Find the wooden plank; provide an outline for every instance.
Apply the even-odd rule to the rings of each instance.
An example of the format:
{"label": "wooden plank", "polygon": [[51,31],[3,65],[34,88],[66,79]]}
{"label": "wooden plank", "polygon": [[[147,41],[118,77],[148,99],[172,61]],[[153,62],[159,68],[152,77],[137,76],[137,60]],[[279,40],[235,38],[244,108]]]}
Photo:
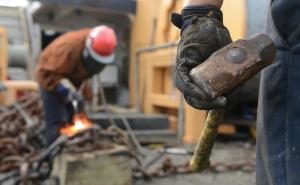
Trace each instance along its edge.
{"label": "wooden plank", "polygon": [[0,80],[2,81],[7,79],[7,48],[7,36],[6,29],[5,29],[2,27],[0,27]]}
{"label": "wooden plank", "polygon": [[[178,28],[171,24],[169,31],[169,40],[171,41],[175,41],[179,39],[180,35],[180,30]],[[188,0],[175,0],[176,2],[175,10],[171,11],[174,12],[181,12],[183,6],[186,2]]]}
{"label": "wooden plank", "polygon": [[172,0],[162,0],[161,3],[162,4],[158,7],[159,9],[158,17],[159,17],[157,25],[157,29],[156,34],[155,44],[162,44],[168,42],[168,29],[170,26],[169,13],[169,9],[174,5],[174,1]]}
{"label": "wooden plank", "polygon": [[[154,52],[152,52],[143,54],[141,59],[145,69],[143,75],[145,77],[140,80],[140,87],[143,87],[142,91],[140,94],[141,99],[142,97],[143,110],[148,113],[150,113],[154,112],[154,108],[152,103],[151,102],[152,100],[150,96],[154,93],[165,93],[165,89],[169,86],[174,86],[172,81],[174,80],[170,79],[167,79],[171,77],[169,76],[168,78],[165,74],[169,72],[172,73],[168,70],[174,65],[174,63],[173,59],[171,62],[171,56],[170,52],[173,51],[170,49],[165,49]],[[173,95],[177,96],[179,94],[177,93],[173,93]],[[172,89],[176,89],[175,87]]]}
{"label": "wooden plank", "polygon": [[150,93],[164,93],[163,91],[165,84],[166,86],[164,77],[165,69],[163,68],[156,68],[152,65],[151,64],[151,69],[149,70],[152,70],[153,74],[153,75],[151,79],[151,84],[150,84],[152,87],[152,91],[151,89]]}
{"label": "wooden plank", "polygon": [[37,91],[38,90],[38,86],[37,82],[33,81],[25,80],[12,81],[8,80],[10,81],[3,81],[4,84],[8,89],[23,90]]}
{"label": "wooden plank", "polygon": [[222,134],[235,134],[236,132],[236,127],[234,125],[228,124],[221,124],[219,128],[218,132]]}
{"label": "wooden plank", "polygon": [[183,6],[183,1],[181,0],[161,0],[161,4],[159,8],[158,19],[157,27],[155,44],[161,44],[172,41],[178,40],[179,36],[180,30],[173,25],[172,24],[170,20],[170,14],[174,11],[180,12]]}
{"label": "wooden plank", "polygon": [[0,92],[0,104],[2,104],[6,106],[12,105],[12,104],[16,102],[16,95],[17,91],[15,89],[11,88],[8,88],[4,91]]}
{"label": "wooden plank", "polygon": [[24,80],[16,81],[7,81],[3,81],[3,82],[6,87],[8,89],[0,93],[0,103],[1,103],[5,105],[10,105],[16,102],[17,97],[16,96],[18,91],[36,91],[38,90],[38,86],[37,82]]}
{"label": "wooden plank", "polygon": [[154,113],[154,109],[151,102],[151,98],[150,97],[153,92],[153,88],[152,84],[153,84],[154,73],[153,69],[152,64],[151,62],[147,61],[146,65],[147,69],[145,73],[147,75],[146,78],[145,84],[140,84],[145,86],[145,92],[142,100],[143,104],[144,112],[149,113]]}
{"label": "wooden plank", "polygon": [[163,93],[171,95],[176,95],[175,93],[176,89],[175,85],[173,81],[174,72],[173,71],[171,67],[167,67],[169,68],[165,68],[163,75],[164,83],[165,84],[162,90],[163,92]]}
{"label": "wooden plank", "polygon": [[186,103],[185,106],[185,121],[184,136],[183,141],[186,143],[193,144],[197,143],[202,130],[204,126],[206,117],[207,115],[207,111],[197,110],[190,106]]}
{"label": "wooden plank", "polygon": [[177,97],[173,97],[163,94],[153,94],[150,96],[152,105],[153,106],[165,107],[170,108],[176,108],[176,110],[179,106],[180,102],[179,103],[179,98]]}
{"label": "wooden plank", "polygon": [[164,49],[162,49],[154,52],[146,53],[143,55],[147,55],[147,61],[151,62],[152,65],[156,67],[168,67],[173,66],[175,65],[176,53],[174,52],[176,49],[176,47],[172,47],[174,48]]}
{"label": "wooden plank", "polygon": [[165,84],[166,84],[164,89],[166,93],[174,95],[177,94],[179,97],[179,94],[176,86],[175,85],[175,73],[174,75],[175,63],[176,59],[177,47],[174,47],[169,49],[170,64],[166,70],[165,75]]}
{"label": "wooden plank", "polygon": [[150,69],[149,71],[150,65],[147,61],[148,60],[147,57],[149,56],[145,55],[142,55],[141,58],[142,63],[140,64],[143,66],[140,71],[139,76],[139,92],[138,97],[139,95],[142,110],[145,110],[148,105],[148,103],[146,97],[148,97],[149,91],[151,91],[149,83],[152,83],[148,80],[150,80],[150,76],[152,76],[152,72]]}
{"label": "wooden plank", "polygon": [[246,23],[247,15],[246,17],[247,9],[247,1],[245,0],[225,0],[222,9],[224,16],[224,25],[229,29],[232,39],[235,40],[242,38],[245,38],[246,34],[247,27]]}
{"label": "wooden plank", "polygon": [[176,116],[169,116],[170,125],[170,129],[176,131],[177,127],[178,129],[178,123],[177,125],[178,120]]}
{"label": "wooden plank", "polygon": [[[158,8],[161,0],[137,0],[137,11],[131,26],[131,30],[130,53],[130,76],[129,74],[130,104],[134,106],[135,95],[136,97],[134,90],[134,78],[135,64],[134,62],[136,58],[135,54],[136,54],[137,49],[142,48],[149,46],[149,45],[151,41],[151,35],[153,23],[153,21],[157,16]],[[141,65],[140,70],[144,69],[144,65]]]}

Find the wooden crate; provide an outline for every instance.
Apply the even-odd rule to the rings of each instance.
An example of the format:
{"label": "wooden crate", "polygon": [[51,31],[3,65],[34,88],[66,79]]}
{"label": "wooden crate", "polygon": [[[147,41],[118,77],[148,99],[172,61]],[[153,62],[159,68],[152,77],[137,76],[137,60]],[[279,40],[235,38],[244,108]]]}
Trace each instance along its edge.
{"label": "wooden crate", "polygon": [[0,27],[0,81],[6,80],[7,78],[7,47],[7,36],[6,29]]}
{"label": "wooden crate", "polygon": [[[174,48],[165,49],[153,52],[146,53],[141,56],[143,64],[147,70],[145,72],[143,80],[140,84],[146,84],[141,88],[140,93],[142,94],[143,110],[147,113],[162,113],[170,115],[170,129],[177,130],[178,128],[178,113],[181,102],[182,95],[177,89],[174,84],[174,62],[176,55],[176,47],[172,47]],[[194,143],[197,141],[203,127],[206,116],[206,111],[197,110],[188,105],[187,103],[183,102],[184,118],[183,137],[183,141],[187,143]]]}
{"label": "wooden crate", "polygon": [[62,154],[56,157],[54,165],[53,175],[58,177],[61,185],[132,185],[132,181],[131,164],[129,156],[126,148],[122,146],[116,146],[114,149],[97,151],[79,154]]}

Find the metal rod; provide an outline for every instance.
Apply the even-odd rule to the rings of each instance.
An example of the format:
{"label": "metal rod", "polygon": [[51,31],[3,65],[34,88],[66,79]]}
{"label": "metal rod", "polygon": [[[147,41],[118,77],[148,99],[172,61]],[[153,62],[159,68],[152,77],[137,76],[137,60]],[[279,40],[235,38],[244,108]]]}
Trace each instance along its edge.
{"label": "metal rod", "polygon": [[14,107],[18,112],[24,120],[26,124],[26,127],[29,128],[33,126],[34,125],[34,121],[33,120],[30,116],[18,103],[14,103],[13,105]]}
{"label": "metal rod", "polygon": [[161,49],[165,49],[177,46],[178,44],[177,40],[176,42],[172,42],[165,44],[161,45],[157,45],[144,48],[139,49],[136,51],[135,68],[134,80],[135,96],[135,106],[136,112],[141,112],[141,104],[139,94],[139,72],[140,60],[140,56],[142,53],[155,51]]}
{"label": "metal rod", "polygon": [[[140,143],[135,134],[134,134],[132,129],[128,121],[124,116],[120,114],[115,114],[120,117],[126,129],[127,130],[130,137],[133,143],[136,147],[138,152],[143,156],[145,155],[145,153]],[[108,117],[109,122],[117,128],[118,128],[114,119],[112,116],[113,115],[112,112],[108,106],[107,101],[105,96],[105,92],[103,86],[101,82],[100,76],[98,76],[99,78],[99,84],[101,96],[101,100],[105,110]]]}
{"label": "metal rod", "polygon": [[139,153],[143,156],[145,156],[145,152],[139,141],[134,133],[134,132],[130,125],[128,121],[124,116],[120,114],[115,114],[120,117],[128,133],[128,134],[130,137],[133,143],[137,149]]}

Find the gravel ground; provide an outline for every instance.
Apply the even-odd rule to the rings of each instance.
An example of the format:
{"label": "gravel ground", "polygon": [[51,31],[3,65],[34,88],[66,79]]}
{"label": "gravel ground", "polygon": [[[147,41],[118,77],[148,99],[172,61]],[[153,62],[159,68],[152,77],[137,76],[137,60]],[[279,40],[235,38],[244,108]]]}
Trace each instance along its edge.
{"label": "gravel ground", "polygon": [[[251,172],[241,172],[243,171],[225,172],[218,173],[212,172],[206,172],[194,174],[183,175],[179,175],[153,179],[150,181],[145,181],[139,180],[134,183],[134,185],[255,185],[255,174],[254,170]],[[255,145],[247,143],[241,142],[232,142],[228,143],[217,143],[213,151],[211,158],[211,162],[214,163],[225,162],[230,164],[232,162],[242,161],[255,160]],[[167,156],[172,158],[172,161],[176,164],[181,164],[189,159],[189,157],[175,156]]]}

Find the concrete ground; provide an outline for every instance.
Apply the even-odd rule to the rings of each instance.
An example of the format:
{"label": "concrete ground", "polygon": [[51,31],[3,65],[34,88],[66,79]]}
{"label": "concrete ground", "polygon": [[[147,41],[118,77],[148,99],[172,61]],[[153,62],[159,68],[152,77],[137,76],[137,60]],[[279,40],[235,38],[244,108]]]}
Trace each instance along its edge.
{"label": "concrete ground", "polygon": [[249,174],[238,172],[232,172],[228,173],[216,174],[209,173],[201,174],[181,175],[170,177],[159,179],[154,179],[148,182],[142,181],[135,182],[135,185],[254,185],[255,183],[255,177],[254,173]]}
{"label": "concrete ground", "polygon": [[[255,174],[254,170],[255,166],[255,163],[251,163],[253,168],[247,170],[248,172],[239,171],[235,171],[215,172],[207,171],[202,173],[183,175],[175,175],[167,177],[161,178],[154,178],[150,181],[146,181],[140,180],[135,181],[134,185],[255,185]],[[245,163],[242,161],[255,161],[255,145],[249,143],[241,142],[231,142],[229,143],[217,143],[213,151],[211,158],[211,163],[218,163],[235,164],[240,162],[241,164]],[[190,158],[186,156],[180,156],[168,155],[171,157],[173,162],[179,164],[186,161]],[[219,170],[222,171],[222,169]]]}

